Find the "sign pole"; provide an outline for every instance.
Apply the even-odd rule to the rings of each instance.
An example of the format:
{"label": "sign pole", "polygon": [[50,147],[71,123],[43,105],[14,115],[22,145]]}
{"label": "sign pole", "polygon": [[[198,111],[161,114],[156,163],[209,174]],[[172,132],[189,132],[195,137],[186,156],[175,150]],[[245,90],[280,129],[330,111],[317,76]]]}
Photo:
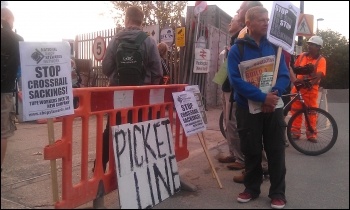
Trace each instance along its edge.
{"label": "sign pole", "polygon": [[203,140],[197,132],[197,135],[199,139],[204,151],[208,161],[210,165],[212,171],[217,181],[220,188],[221,189],[223,188],[220,180],[217,174],[214,166],[209,155],[207,148],[205,144],[204,139]]}
{"label": "sign pole", "polygon": [[[53,201],[56,202],[59,200],[58,193],[58,188],[57,173],[56,160],[50,160],[51,170],[52,187],[53,197]],[[47,122],[48,130],[48,137],[49,143],[50,145],[54,144],[54,129],[53,118],[49,118]]]}
{"label": "sign pole", "polygon": [[275,84],[276,82],[279,69],[281,55],[282,51],[282,47],[280,45],[278,48],[276,61],[275,64],[275,69],[273,74],[272,87],[276,85]]}
{"label": "sign pole", "polygon": [[[296,55],[300,55],[302,52],[302,48],[303,36],[298,36],[298,40],[296,48]],[[300,1],[300,14],[303,14],[304,12],[304,1]]]}

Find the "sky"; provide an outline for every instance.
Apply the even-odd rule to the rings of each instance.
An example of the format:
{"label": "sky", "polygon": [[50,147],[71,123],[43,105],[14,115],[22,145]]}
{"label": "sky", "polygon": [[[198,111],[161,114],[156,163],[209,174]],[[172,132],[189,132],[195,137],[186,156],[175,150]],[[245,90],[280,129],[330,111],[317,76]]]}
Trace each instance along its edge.
{"label": "sky", "polygon": [[[14,27],[19,35],[23,37],[25,41],[60,41],[63,39],[74,39],[76,35],[108,29],[115,28],[115,23],[109,11],[113,9],[109,1],[86,1],[82,2],[70,1],[59,2],[55,1],[7,1],[7,6],[14,13],[15,19]],[[317,22],[319,30],[331,30],[339,33],[349,39],[349,1],[304,1],[304,13],[309,14],[314,16],[314,31],[316,31],[317,19],[322,18],[325,20]],[[242,1],[207,1],[208,5],[216,5],[221,9],[231,16],[235,15]],[[272,1],[261,1],[265,7],[270,12],[272,8]],[[295,6],[300,7],[300,1],[291,1]],[[196,1],[189,1],[187,5],[193,6]]]}

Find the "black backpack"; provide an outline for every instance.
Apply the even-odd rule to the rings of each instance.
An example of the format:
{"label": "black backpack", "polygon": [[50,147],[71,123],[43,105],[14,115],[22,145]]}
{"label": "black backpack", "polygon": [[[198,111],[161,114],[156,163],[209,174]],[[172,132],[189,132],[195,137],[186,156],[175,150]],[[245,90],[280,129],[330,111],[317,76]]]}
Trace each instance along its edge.
{"label": "black backpack", "polygon": [[143,42],[148,36],[144,31],[140,31],[135,40],[121,39],[117,41],[116,62],[116,75],[115,73],[117,84],[121,86],[135,86],[144,85],[145,73],[143,66],[143,62],[142,51],[140,47]]}

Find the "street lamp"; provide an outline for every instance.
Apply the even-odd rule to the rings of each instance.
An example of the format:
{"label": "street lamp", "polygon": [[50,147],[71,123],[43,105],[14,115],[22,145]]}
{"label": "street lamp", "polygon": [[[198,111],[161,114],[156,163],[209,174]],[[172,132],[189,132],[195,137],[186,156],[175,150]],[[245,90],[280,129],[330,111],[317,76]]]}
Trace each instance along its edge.
{"label": "street lamp", "polygon": [[317,22],[316,35],[318,32],[318,23],[319,21],[323,21],[325,19],[321,18],[319,18],[318,17]]}

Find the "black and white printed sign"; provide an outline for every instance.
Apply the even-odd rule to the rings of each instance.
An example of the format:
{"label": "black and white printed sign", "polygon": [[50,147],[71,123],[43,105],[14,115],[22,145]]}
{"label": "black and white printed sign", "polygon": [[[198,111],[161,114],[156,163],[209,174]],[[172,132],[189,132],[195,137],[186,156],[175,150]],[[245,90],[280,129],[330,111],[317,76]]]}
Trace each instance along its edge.
{"label": "black and white printed sign", "polygon": [[113,147],[116,165],[120,205],[122,209],[143,209],[150,208],[161,202],[172,195],[180,191],[180,181],[175,153],[170,123],[169,118],[162,118],[160,119],[147,121],[134,124],[125,124],[117,126],[112,126]]}
{"label": "black and white printed sign", "polygon": [[206,130],[206,126],[204,122],[202,117],[201,112],[198,106],[197,101],[191,89],[190,91],[174,92],[172,93],[176,110],[183,128],[185,132],[186,136],[189,136]]}
{"label": "black and white printed sign", "polygon": [[22,82],[23,106],[23,120],[26,121],[56,117],[73,114],[74,113],[73,100],[71,70],[70,47],[69,42],[19,42],[20,51]]}
{"label": "black and white printed sign", "polygon": [[268,40],[278,46],[280,46],[286,51],[290,53],[294,53],[294,48],[297,25],[300,12],[300,10],[290,2],[286,1],[273,1],[273,7],[271,13],[270,18],[267,35]]}

